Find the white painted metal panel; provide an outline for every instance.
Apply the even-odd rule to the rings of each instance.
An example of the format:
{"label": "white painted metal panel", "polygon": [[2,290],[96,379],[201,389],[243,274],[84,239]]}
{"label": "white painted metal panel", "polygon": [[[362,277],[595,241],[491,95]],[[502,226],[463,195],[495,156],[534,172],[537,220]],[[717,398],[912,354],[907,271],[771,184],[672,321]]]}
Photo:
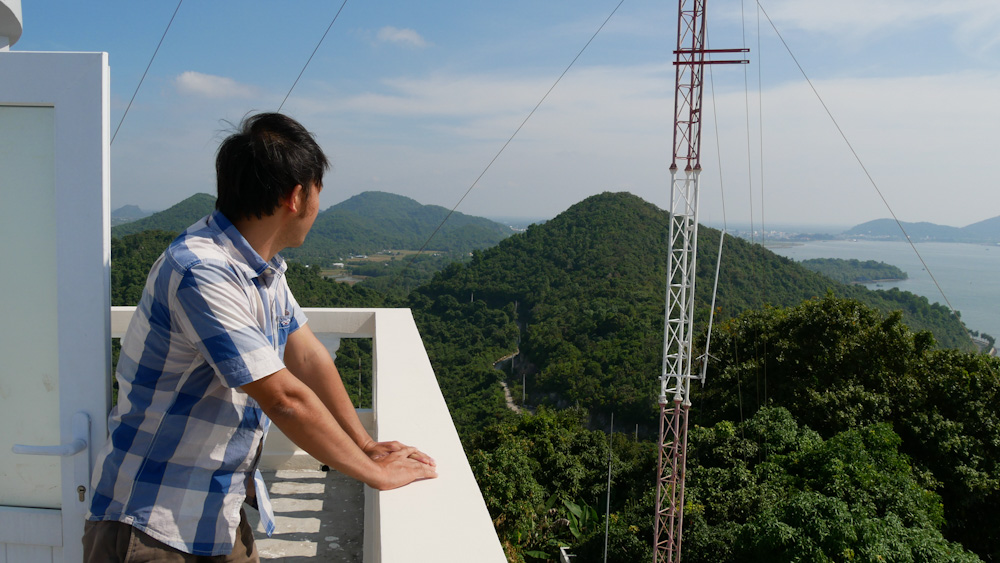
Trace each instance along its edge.
{"label": "white painted metal panel", "polygon": [[[0,365],[0,387],[13,390],[12,399],[44,412],[51,425],[0,422],[10,442],[34,446],[58,446],[76,441],[81,420],[88,421],[90,430],[83,429],[85,443],[99,445],[106,439],[106,418],[110,401],[110,273],[109,72],[105,53],[38,53],[0,52],[0,137],[0,159],[8,159],[0,165],[0,208],[18,233],[3,232],[5,262],[11,266],[0,287],[4,310],[18,311],[8,323],[23,341],[29,326],[38,333],[14,352],[3,350],[5,355],[19,353],[28,360],[13,373],[7,361]],[[32,531],[14,538],[0,537],[5,559],[22,563],[81,560],[83,519],[89,504],[89,477],[97,447],[64,457],[38,457],[12,453],[10,444],[0,442],[0,468],[30,463],[55,464],[55,476],[40,476],[57,495],[28,490],[16,500],[20,507],[33,507],[30,517],[14,503],[11,492],[0,490],[0,530],[24,528],[28,522]],[[7,167],[19,170],[19,178],[8,179]],[[38,186],[46,181],[51,187],[50,195]],[[42,288],[25,287],[26,282],[37,282]],[[44,275],[37,278],[36,270],[45,266]],[[16,416],[23,421],[27,415],[20,411]],[[82,502],[77,489],[84,486]],[[24,314],[17,307],[29,307]]]}
{"label": "white painted metal panel", "polygon": [[[0,197],[0,240],[6,241],[0,248],[0,263],[15,265],[16,275],[4,275],[0,292],[6,319],[14,321],[0,323],[0,357],[4,358],[0,381],[0,424],[5,430],[0,436],[0,452],[10,452],[13,444],[53,444],[59,442],[58,357],[54,352],[57,344],[57,290],[54,159],[54,108],[34,106],[0,106]],[[0,459],[0,505],[60,508],[60,460],[52,457],[3,455]]]}
{"label": "white painted metal panel", "polygon": [[59,511],[54,510],[10,507],[0,507],[0,513],[8,523],[0,529],[0,543],[32,545],[50,547],[57,547],[62,545],[61,530],[61,519]]}

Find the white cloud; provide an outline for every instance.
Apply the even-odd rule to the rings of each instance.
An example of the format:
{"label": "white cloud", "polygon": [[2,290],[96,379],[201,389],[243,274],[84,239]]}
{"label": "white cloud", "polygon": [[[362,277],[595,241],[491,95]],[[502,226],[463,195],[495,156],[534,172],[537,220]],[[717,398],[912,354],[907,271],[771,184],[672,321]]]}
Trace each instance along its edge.
{"label": "white cloud", "polygon": [[[552,85],[555,76],[515,76],[503,72],[469,74],[435,73],[426,76],[383,79],[380,91],[371,91],[340,98],[325,96],[311,100],[312,111],[330,111],[413,118],[438,117],[447,119],[474,120],[499,116],[518,116],[523,119]],[[655,65],[612,67],[578,67],[567,74],[540,108],[540,112],[586,111],[586,107],[616,107],[633,115],[642,123],[641,108],[632,105],[637,100],[660,100],[673,94],[673,68],[668,63]]]}
{"label": "white cloud", "polygon": [[[332,156],[337,163],[334,184],[341,190],[381,189],[413,197],[419,201],[451,207],[481,172],[550,87],[555,76],[513,76],[507,73],[479,73],[472,75],[437,73],[425,77],[386,80],[379,92],[343,97],[323,96],[296,100],[294,105],[310,114],[304,122],[320,124],[329,119],[339,133],[331,137]],[[673,67],[667,64],[629,67],[579,67],[568,73],[489,170],[460,210],[464,212],[517,214],[527,201],[532,203],[521,213],[550,216],[594,193],[629,188],[654,202],[659,195],[655,190],[662,186],[670,160],[662,155],[669,150]],[[371,181],[372,170],[379,172],[380,182]]]}
{"label": "white cloud", "polygon": [[[1000,73],[970,72],[919,77],[821,80],[814,83],[855,150],[890,205],[903,221],[925,221],[962,226],[997,215],[1000,203],[995,180],[1000,170],[991,152],[1000,142],[994,123],[1000,122],[1000,107],[992,102],[1000,85]],[[763,93],[764,180],[767,216],[772,220],[789,223],[853,224],[890,215],[887,209],[806,83],[785,84]],[[758,108],[756,96],[747,101],[741,92],[717,98],[730,219],[750,207],[749,198],[745,107]],[[709,164],[702,182],[716,186],[718,176],[713,125],[703,129],[703,163]],[[754,130],[752,153],[754,205],[759,205],[760,187],[758,135]],[[719,215],[718,206],[706,197],[701,201]],[[757,121],[755,108],[751,120]]]}
{"label": "white cloud", "polygon": [[423,48],[427,46],[427,43],[423,37],[414,30],[410,29],[401,29],[390,26],[387,26],[380,29],[377,34],[377,39],[381,42],[385,42],[405,45],[410,47]]}
{"label": "white cloud", "polygon": [[[566,76],[482,179],[461,208],[462,212],[551,215],[593,193],[626,189],[662,207],[668,204],[672,95],[671,67],[665,64],[628,67],[578,67]],[[905,221],[930,221],[961,226],[995,215],[1000,203],[994,180],[1000,173],[990,151],[1000,143],[1000,134],[992,125],[1000,121],[1000,106],[991,102],[1000,88],[1000,73],[967,72],[926,76],[877,78],[840,78],[814,81],[821,94],[896,213]],[[342,189],[396,191],[425,203],[452,206],[551,85],[551,77],[511,76],[503,73],[467,75],[440,73],[434,75],[385,81],[381,91],[355,96],[310,98],[308,123],[320,123],[327,119],[336,124],[337,179]],[[763,129],[758,123],[757,96],[746,99],[742,90],[719,93],[716,110],[707,91],[702,163],[704,167],[702,207],[706,220],[721,221],[720,173],[725,172],[728,220],[747,223],[749,217],[787,223],[853,224],[890,215],[806,83],[799,81],[782,84],[763,92]],[[761,205],[760,140],[764,142],[764,209]],[[722,171],[716,155],[715,120],[722,136]],[[747,164],[747,143],[751,141],[752,163]],[[752,132],[746,132],[748,106]],[[381,181],[370,179],[375,170]]]}
{"label": "white cloud", "polygon": [[206,74],[193,71],[185,71],[175,79],[176,88],[180,93],[216,99],[239,98],[249,98],[255,96],[255,88],[238,82],[230,78]]}
{"label": "white cloud", "polygon": [[842,0],[835,2],[824,0],[761,0],[760,4],[780,28],[800,29],[812,33],[822,33],[851,40],[888,31],[928,25],[935,26],[939,33],[951,35],[955,43],[969,49],[978,50],[994,47],[1000,40],[1000,4],[993,0],[952,0],[945,2],[938,0],[881,0],[875,3],[868,0]]}
{"label": "white cloud", "polygon": [[[464,193],[552,84],[553,76],[505,73],[438,72],[386,79],[359,93],[328,86],[291,99],[288,110],[314,131],[336,165],[324,194],[324,207],[368,188],[389,191],[450,208]],[[596,192],[628,190],[661,207],[668,205],[673,79],[671,64],[626,66],[578,66],[568,73],[458,209],[466,213],[550,216]],[[995,187],[1000,168],[989,151],[1000,144],[1000,132],[990,125],[1000,122],[1000,106],[992,102],[1000,88],[1000,72],[969,72],[906,77],[817,79],[813,81],[902,221],[929,221],[960,226],[993,216],[1000,207],[1000,192]],[[854,224],[889,215],[804,81],[785,82],[763,91],[763,128],[758,123],[758,98],[745,99],[742,88],[720,87],[720,83],[740,82],[741,69],[715,68],[716,105],[708,88],[705,93],[706,118],[703,143],[702,215],[705,221],[721,222],[720,174],[725,173],[727,217],[732,224],[763,216],[771,223]],[[204,174],[210,179],[212,151],[219,141],[184,140],[205,154]],[[719,123],[723,163],[717,162],[715,120]],[[764,144],[764,172],[758,171],[761,140]],[[150,190],[148,177],[137,176],[135,182]],[[205,178],[181,183],[211,186]],[[211,116],[203,118],[208,127],[219,125]],[[766,176],[762,209],[760,178]]]}

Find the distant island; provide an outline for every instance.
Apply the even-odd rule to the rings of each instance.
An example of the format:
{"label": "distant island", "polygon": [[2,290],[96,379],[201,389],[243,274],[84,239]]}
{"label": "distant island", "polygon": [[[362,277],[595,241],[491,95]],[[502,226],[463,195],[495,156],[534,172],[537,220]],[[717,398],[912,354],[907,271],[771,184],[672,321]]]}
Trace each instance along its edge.
{"label": "distant island", "polygon": [[[911,223],[905,222],[897,224],[895,220],[889,219],[880,219],[860,224],[853,227],[842,233],[843,237],[871,240],[905,240],[907,235],[912,242],[953,242],[976,243],[1000,243],[1000,216],[961,227],[952,227],[926,222]],[[900,224],[906,232],[906,237],[900,229]]]}
{"label": "distant island", "polygon": [[822,233],[813,233],[805,232],[799,227],[795,231],[769,228],[748,230],[734,230],[731,234],[756,242],[761,241],[767,246],[773,247],[804,242],[832,240],[902,241],[907,239],[913,242],[947,242],[981,244],[1000,244],[1000,216],[961,227],[954,227],[926,222],[897,222],[892,219],[878,219],[856,225],[839,233],[828,232]]}
{"label": "distant island", "polygon": [[805,268],[817,272],[842,283],[851,284],[866,284],[878,282],[897,281],[908,279],[907,273],[896,266],[882,262],[873,260],[862,261],[855,259],[816,258],[804,260],[800,262]]}

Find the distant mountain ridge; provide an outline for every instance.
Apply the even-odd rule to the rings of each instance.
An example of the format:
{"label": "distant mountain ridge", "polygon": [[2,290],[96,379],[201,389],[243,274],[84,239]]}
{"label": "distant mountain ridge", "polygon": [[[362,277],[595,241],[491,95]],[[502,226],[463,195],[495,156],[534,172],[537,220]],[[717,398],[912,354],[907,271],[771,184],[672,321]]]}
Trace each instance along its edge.
{"label": "distant mountain ridge", "polygon": [[112,225],[122,224],[150,216],[154,212],[145,211],[134,205],[126,205],[111,211],[111,219]]}
{"label": "distant mountain ridge", "polygon": [[[900,222],[912,242],[955,242],[978,243],[1000,243],[1000,216],[961,227],[954,227],[925,222]],[[904,236],[894,219],[878,219],[857,225],[843,232],[843,236],[876,240],[904,240]]]}
{"label": "distant mountain ridge", "polygon": [[149,230],[159,230],[178,233],[182,231],[199,219],[210,213],[215,207],[215,197],[204,193],[200,193],[189,197],[165,210],[152,214],[147,217],[112,227],[112,236],[116,238]]}
{"label": "distant mountain ridge", "polygon": [[[312,229],[301,248],[284,250],[281,255],[308,263],[325,264],[352,254],[370,254],[385,249],[420,249],[434,233],[429,245],[429,249],[456,252],[467,252],[492,246],[512,234],[511,228],[493,221],[456,212],[451,214],[446,208],[433,205],[424,205],[410,198],[390,193],[373,191],[358,194],[319,213]],[[215,209],[215,197],[200,192],[165,210],[131,222],[113,227],[112,236],[119,237],[148,230],[160,230],[178,233]]]}

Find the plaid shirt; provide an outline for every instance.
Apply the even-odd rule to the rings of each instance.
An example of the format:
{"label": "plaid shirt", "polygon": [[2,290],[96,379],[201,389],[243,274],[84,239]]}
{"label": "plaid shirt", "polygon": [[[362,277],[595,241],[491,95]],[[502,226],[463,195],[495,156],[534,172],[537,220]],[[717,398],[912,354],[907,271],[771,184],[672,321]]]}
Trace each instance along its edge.
{"label": "plaid shirt", "polygon": [[238,387],[282,370],[286,337],[307,321],[291,293],[283,274],[287,266],[279,256],[265,263],[224,215],[217,211],[190,227],[173,242],[151,269],[142,297],[123,340],[116,376],[119,383],[119,400],[109,417],[110,438],[97,458],[89,520],[117,520],[133,526],[168,545],[197,556],[231,553],[250,475],[256,477],[259,510],[269,536],[273,529],[273,516],[256,463],[269,423],[257,403]]}

